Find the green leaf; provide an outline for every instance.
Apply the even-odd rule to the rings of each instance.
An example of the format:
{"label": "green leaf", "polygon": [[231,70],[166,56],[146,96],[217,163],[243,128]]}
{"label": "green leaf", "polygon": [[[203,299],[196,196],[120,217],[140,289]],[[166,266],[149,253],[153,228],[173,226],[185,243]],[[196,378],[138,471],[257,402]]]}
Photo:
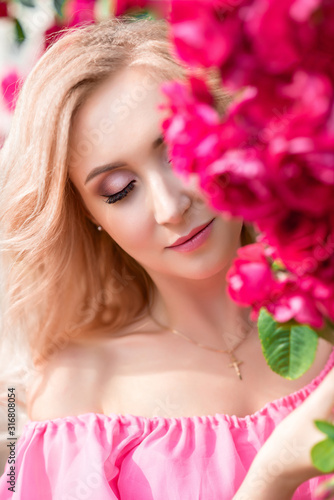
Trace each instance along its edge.
{"label": "green leaf", "polygon": [[284,265],[281,260],[276,260],[271,263],[271,268],[274,272],[277,271],[286,271],[286,269]]}
{"label": "green leaf", "polygon": [[145,9],[136,5],[135,5],[126,9],[125,14],[131,17],[132,18],[131,22],[135,22],[139,19],[144,19],[153,20],[157,17],[152,9]]}
{"label": "green leaf", "polygon": [[327,421],[321,420],[315,420],[314,422],[316,426],[319,430],[327,435],[327,437],[328,437],[334,441],[334,425]]}
{"label": "green leaf", "polygon": [[66,0],[53,0],[55,11],[56,9],[57,14],[61,17],[63,17],[64,16],[63,11],[63,5],[65,4]]}
{"label": "green leaf", "polygon": [[314,466],[324,473],[329,473],[334,471],[334,440],[328,438],[313,446],[311,450],[311,456]]}
{"label": "green leaf", "polygon": [[32,8],[36,6],[35,4],[35,0],[19,0],[19,2],[23,5],[27,7],[32,7]]}
{"label": "green leaf", "polygon": [[293,380],[303,375],[310,367],[314,361],[318,342],[318,336],[316,332],[307,325],[300,325],[293,321],[283,324],[277,323],[271,315],[267,312],[265,308],[261,308],[258,321],[258,328],[264,356],[268,364],[272,370],[287,379]]}
{"label": "green leaf", "polygon": [[153,11],[148,9],[144,9],[133,16],[137,19],[146,19],[152,20],[156,19],[156,17]]}
{"label": "green leaf", "polygon": [[15,19],[15,34],[16,42],[20,45],[23,43],[26,38],[26,36],[21,24],[18,19]]}

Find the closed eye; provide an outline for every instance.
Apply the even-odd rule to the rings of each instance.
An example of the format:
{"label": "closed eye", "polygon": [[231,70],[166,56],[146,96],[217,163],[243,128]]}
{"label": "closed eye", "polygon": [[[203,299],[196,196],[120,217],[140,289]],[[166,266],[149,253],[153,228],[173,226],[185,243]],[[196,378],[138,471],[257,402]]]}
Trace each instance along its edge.
{"label": "closed eye", "polygon": [[[101,195],[106,198],[105,203],[112,204],[117,202],[121,200],[126,197],[129,192],[133,189],[134,189],[135,180],[132,180],[124,189],[114,194],[110,195]],[[171,165],[171,160],[168,154],[168,150],[165,144],[164,150],[165,158],[167,163]]]}
{"label": "closed eye", "polygon": [[116,193],[111,195],[102,195],[108,199],[104,202],[110,204],[111,204],[121,200],[127,196],[127,195],[134,187],[135,180],[132,180],[124,189],[119,192]]}

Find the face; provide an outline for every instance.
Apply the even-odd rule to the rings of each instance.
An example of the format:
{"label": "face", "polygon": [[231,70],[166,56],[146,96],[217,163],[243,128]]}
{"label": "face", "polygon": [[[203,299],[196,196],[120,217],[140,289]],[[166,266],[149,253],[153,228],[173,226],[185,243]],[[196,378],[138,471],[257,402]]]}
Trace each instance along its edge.
{"label": "face", "polygon": [[[197,179],[193,175],[188,183],[174,173],[167,154],[167,147],[162,138],[161,122],[165,113],[156,107],[165,101],[159,82],[152,79],[143,68],[126,68],[97,87],[90,95],[75,115],[72,126],[70,140],[70,179],[77,189],[92,220],[112,237],[121,248],[139,262],[154,279],[160,274],[196,279],[205,278],[225,267],[234,255],[239,243],[239,237],[242,224],[240,220],[228,220],[207,205],[203,196],[197,188]],[[199,226],[207,225],[214,218],[207,230],[202,231],[190,249],[182,247],[167,248]]]}

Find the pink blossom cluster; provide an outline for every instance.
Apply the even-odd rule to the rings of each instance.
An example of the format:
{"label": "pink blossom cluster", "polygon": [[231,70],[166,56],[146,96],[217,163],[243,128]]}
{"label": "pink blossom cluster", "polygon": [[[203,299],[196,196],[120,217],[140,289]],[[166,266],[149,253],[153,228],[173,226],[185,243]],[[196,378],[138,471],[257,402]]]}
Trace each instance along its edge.
{"label": "pink blossom cluster", "polygon": [[3,17],[8,17],[8,5],[6,1],[0,1],[0,18]]}
{"label": "pink blossom cluster", "polygon": [[[162,87],[168,99],[169,116],[162,123],[175,169],[186,177],[191,171],[199,174],[200,184],[213,208],[251,221],[258,231],[261,248],[272,247],[285,268],[284,280],[276,278],[273,270],[258,275],[259,263],[254,267],[254,247],[237,259],[229,275],[229,288],[233,299],[258,311],[262,302],[279,322],[290,318],[321,328],[325,319],[334,321],[334,54],[334,1],[323,0],[195,0],[189,10],[186,0],[172,0],[170,16],[172,41],[180,58],[191,68],[216,67],[220,73],[223,86],[229,90],[232,100],[222,118],[216,109],[207,82],[190,74],[188,82],[168,82]],[[241,275],[240,268],[245,269],[247,258],[250,272]],[[253,300],[259,289],[267,296]],[[267,286],[258,286],[265,276]],[[267,261],[263,252],[262,266]]]}
{"label": "pink blossom cluster", "polygon": [[7,73],[2,77],[1,82],[1,90],[4,104],[8,111],[11,112],[14,110],[17,98],[17,94],[19,89],[20,76],[18,72],[15,67],[10,67],[12,68],[8,68]]}
{"label": "pink blossom cluster", "polygon": [[263,243],[259,242],[238,249],[238,255],[228,273],[228,289],[231,296],[237,303],[252,307],[252,318],[256,319],[261,308],[264,307],[273,315],[277,322],[284,323],[293,319],[302,324],[308,324],[315,328],[323,328],[324,316],[328,315],[332,318],[334,314],[334,301],[329,288],[314,276],[305,274],[301,276],[286,271],[283,266],[277,270],[274,266],[279,260],[272,259],[278,253],[272,248],[267,246]]}
{"label": "pink blossom cluster", "polygon": [[[96,19],[96,8],[97,0],[66,0],[62,8],[63,14],[62,18],[55,14],[53,23],[44,33],[44,51],[62,34],[63,28],[84,25],[82,24],[93,23]],[[19,69],[12,66],[2,69],[1,86],[1,92],[2,100],[6,109],[10,112],[14,110],[16,102],[18,87],[24,78],[20,73]],[[11,19],[14,25],[15,19],[10,13],[8,8],[12,0],[0,1],[0,17],[6,17]]]}
{"label": "pink blossom cluster", "polygon": [[55,42],[61,34],[61,30],[65,27],[80,27],[80,25],[92,23],[96,20],[96,13],[95,11],[97,0],[66,0],[63,7],[64,18],[62,19],[55,15],[54,22],[44,33],[45,43],[44,49],[46,50],[50,44]]}

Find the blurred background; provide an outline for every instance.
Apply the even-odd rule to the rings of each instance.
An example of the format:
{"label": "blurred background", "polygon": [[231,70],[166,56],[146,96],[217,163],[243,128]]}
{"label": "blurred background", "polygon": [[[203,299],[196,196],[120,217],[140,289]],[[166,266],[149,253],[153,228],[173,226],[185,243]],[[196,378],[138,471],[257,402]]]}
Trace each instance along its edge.
{"label": "blurred background", "polygon": [[[96,3],[107,3],[83,0],[66,2],[55,0],[9,0],[0,2],[0,78],[1,86],[0,109],[0,145],[2,145],[10,126],[12,112],[15,106],[15,95],[21,83],[25,78],[34,64],[44,52],[52,36],[56,34],[57,30],[66,25],[72,25],[81,20],[90,21],[94,19]],[[64,10],[68,10],[66,15]]]}
{"label": "blurred background", "polygon": [[0,148],[10,127],[12,112],[15,106],[15,97],[20,85],[24,80],[32,67],[50,44],[60,35],[62,30],[67,27],[78,27],[124,13],[133,15],[133,17],[149,17],[154,18],[158,13],[154,8],[154,1],[149,9],[141,8],[146,2],[130,0],[10,0],[0,1],[0,81],[1,85],[0,94]]}
{"label": "blurred background", "polygon": [[[16,95],[22,83],[30,71],[60,30],[67,26],[73,26],[78,24],[94,22],[96,18],[108,17],[113,6],[111,1],[82,0],[78,1],[44,0],[9,0],[0,2],[0,143],[1,147],[10,128],[12,115],[15,108]],[[3,474],[9,451],[7,446],[8,429],[7,406],[0,406],[0,474]],[[23,404],[16,404],[16,420],[15,427],[16,437],[19,437],[28,418]],[[25,395],[16,393],[16,398],[25,401]]]}
{"label": "blurred background", "polygon": [[[32,68],[50,44],[58,38],[65,27],[78,27],[124,13],[132,15],[134,18],[141,17],[155,18],[157,13],[153,9],[147,10],[136,6],[141,3],[140,1],[126,0],[9,0],[0,2],[0,149],[10,128],[12,115],[15,108],[16,97],[21,85]],[[0,475],[3,474],[8,455],[8,426],[7,405],[0,404]],[[16,394],[17,398],[22,404],[16,404],[16,437],[19,437],[28,419],[24,405],[25,394]]]}

